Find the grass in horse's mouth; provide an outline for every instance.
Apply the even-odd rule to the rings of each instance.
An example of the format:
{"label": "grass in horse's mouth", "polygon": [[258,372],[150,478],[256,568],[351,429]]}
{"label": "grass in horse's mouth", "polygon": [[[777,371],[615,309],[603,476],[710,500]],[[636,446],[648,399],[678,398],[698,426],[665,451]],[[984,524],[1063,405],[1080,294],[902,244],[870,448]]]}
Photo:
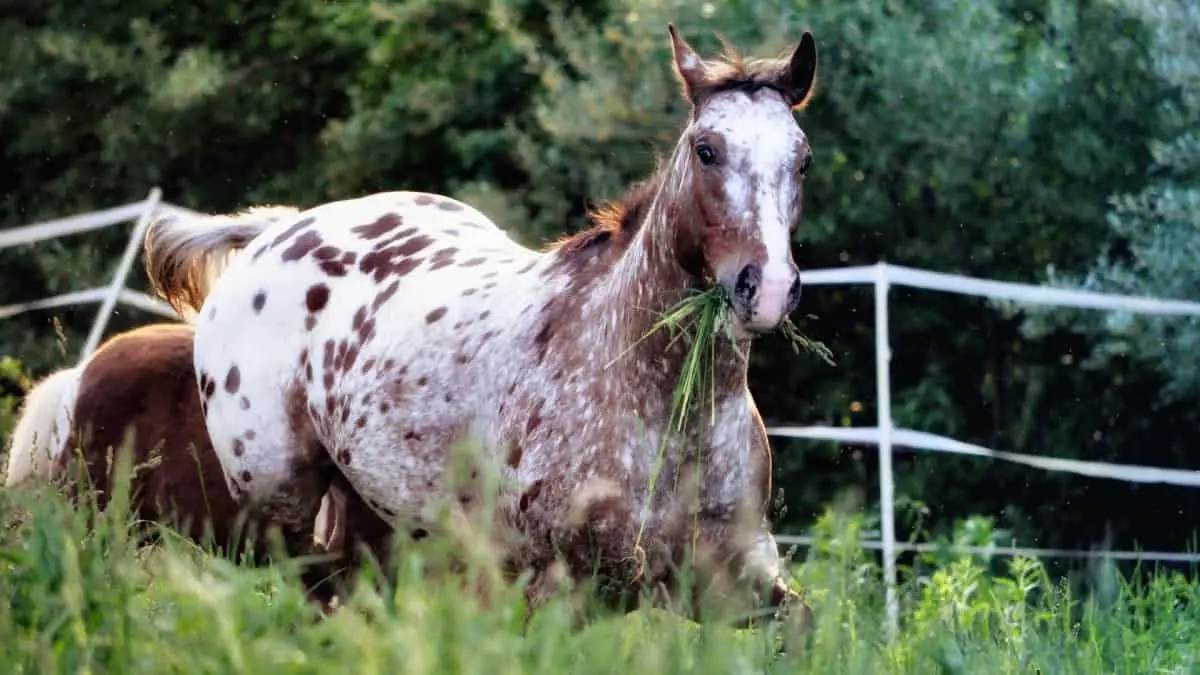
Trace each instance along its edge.
{"label": "grass in horse's mouth", "polygon": [[[722,287],[715,286],[703,291],[693,291],[663,315],[646,334],[643,339],[663,328],[670,328],[675,335],[671,343],[688,333],[690,328],[695,328],[673,397],[672,427],[675,432],[683,432],[687,410],[701,388],[706,386],[715,399],[714,380],[716,340],[721,334],[736,346],[732,313],[726,293]],[[822,342],[810,339],[802,333],[789,316],[780,325],[780,330],[798,356],[804,351],[813,352],[830,366],[835,366],[832,353]],[[715,410],[715,400],[710,400],[710,408]],[[706,351],[708,358],[703,360]]]}
{"label": "grass in horse's mouth", "polygon": [[[717,339],[723,334],[735,350],[738,349],[734,331],[733,317],[728,298],[722,287],[715,285],[703,291],[691,291],[678,303],[666,311],[638,341],[643,340],[664,328],[669,329],[673,335],[668,347],[689,334],[691,339],[674,392],[668,426],[671,433],[684,433],[689,412],[702,392],[708,393],[708,424],[715,423],[716,400],[715,379]],[[823,343],[807,338],[788,316],[782,323],[781,332],[789,341],[798,356],[802,351],[811,351],[831,366],[835,366],[832,353]],[[667,437],[662,439],[649,482],[649,492],[653,494],[665,458]],[[634,554],[640,575],[645,555],[641,545],[647,514],[643,514],[635,543]],[[702,466],[697,460],[697,488]],[[698,525],[693,534],[693,556],[695,549]],[[680,478],[676,475],[676,485]]]}

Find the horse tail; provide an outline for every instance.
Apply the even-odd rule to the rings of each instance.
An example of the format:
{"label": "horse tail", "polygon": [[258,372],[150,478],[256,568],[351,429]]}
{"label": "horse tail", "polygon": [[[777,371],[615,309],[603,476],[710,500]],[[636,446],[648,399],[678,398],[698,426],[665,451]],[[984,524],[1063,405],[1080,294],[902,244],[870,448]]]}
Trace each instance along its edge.
{"label": "horse tail", "polygon": [[300,213],[298,208],[287,206],[256,206],[236,213],[192,216],[172,214],[156,218],[148,227],[143,245],[146,269],[153,290],[161,297],[182,317],[189,320],[198,314],[214,283],[238,252],[277,221]]}
{"label": "horse tail", "polygon": [[26,394],[22,411],[12,434],[5,479],[5,487],[16,486],[35,476],[43,479],[51,477],[67,446],[68,429],[85,364],[59,370],[38,381]]}

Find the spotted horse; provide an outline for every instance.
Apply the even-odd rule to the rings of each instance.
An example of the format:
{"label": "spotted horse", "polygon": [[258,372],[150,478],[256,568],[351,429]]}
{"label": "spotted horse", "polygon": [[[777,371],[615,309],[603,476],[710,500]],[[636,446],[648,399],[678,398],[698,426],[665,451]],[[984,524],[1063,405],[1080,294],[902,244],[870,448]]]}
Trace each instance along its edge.
{"label": "spotted horse", "polygon": [[[518,535],[501,544],[508,571],[531,574],[525,590],[531,612],[551,594],[561,574],[579,580],[603,579],[611,601],[630,611],[642,596],[679,609],[681,568],[704,557],[712,585],[808,625],[810,610],[801,596],[786,585],[766,517],[771,461],[768,437],[747,384],[748,352],[755,337],[775,330],[800,301],[800,280],[789,242],[801,219],[803,182],[813,152],[793,113],[810,102],[817,70],[817,50],[810,32],[782,59],[745,59],[727,44],[723,57],[703,59],[669,23],[673,67],[691,112],[673,150],[652,175],[591,214],[591,226],[536,251],[517,244],[480,211],[435,193],[393,191],[322,204],[261,230],[215,284],[196,323],[195,363],[208,429],[235,496],[298,530],[308,530],[326,486],[339,474],[387,521],[417,537],[443,534],[431,507],[448,503],[464,515],[486,498]],[[687,345],[662,331],[641,340],[666,310],[691,289],[725,288],[734,328],[715,348],[714,411],[686,435],[674,434],[667,421]],[[179,219],[152,223],[145,242],[148,269],[158,292],[167,298],[187,296],[190,270],[237,232]],[[458,439],[475,442],[481,461],[503,476],[491,492],[462,490],[445,481]],[[698,498],[688,502],[666,479],[650,483],[660,460],[660,475],[698,475]]]}

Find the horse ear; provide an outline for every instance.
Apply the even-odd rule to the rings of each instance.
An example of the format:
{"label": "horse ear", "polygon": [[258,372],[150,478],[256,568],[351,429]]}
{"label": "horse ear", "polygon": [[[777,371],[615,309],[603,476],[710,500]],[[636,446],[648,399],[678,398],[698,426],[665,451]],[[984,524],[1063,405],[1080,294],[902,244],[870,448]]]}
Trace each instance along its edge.
{"label": "horse ear", "polygon": [[695,100],[694,93],[705,82],[705,69],[702,60],[694,50],[681,35],[673,23],[668,23],[668,30],[670,34],[675,74],[681,85],[684,96],[694,104]]}
{"label": "horse ear", "polygon": [[802,109],[807,106],[813,94],[817,71],[818,58],[814,39],[810,31],[805,31],[799,43],[792,53],[787,66],[781,75],[779,84],[781,89],[787,92],[793,109]]}

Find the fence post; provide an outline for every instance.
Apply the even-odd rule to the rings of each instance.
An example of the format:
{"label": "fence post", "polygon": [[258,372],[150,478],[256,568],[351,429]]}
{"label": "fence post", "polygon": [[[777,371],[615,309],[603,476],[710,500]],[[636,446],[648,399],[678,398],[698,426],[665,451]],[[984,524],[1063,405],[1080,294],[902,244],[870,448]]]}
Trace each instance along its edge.
{"label": "fence post", "polygon": [[893,427],[891,403],[889,317],[888,295],[890,288],[886,263],[880,262],[875,265],[875,328],[876,346],[877,418],[879,465],[879,492],[881,516],[883,569],[886,592],[886,630],[889,643],[894,643],[898,632],[899,610],[897,592],[896,547],[894,517],[894,481],[892,461],[892,437]]}
{"label": "fence post", "polygon": [[83,349],[80,358],[81,362],[89,357],[98,346],[113,310],[121,292],[125,287],[126,280],[139,250],[146,230],[161,200],[161,189],[155,186],[150,192],[128,241],[125,249]]}

